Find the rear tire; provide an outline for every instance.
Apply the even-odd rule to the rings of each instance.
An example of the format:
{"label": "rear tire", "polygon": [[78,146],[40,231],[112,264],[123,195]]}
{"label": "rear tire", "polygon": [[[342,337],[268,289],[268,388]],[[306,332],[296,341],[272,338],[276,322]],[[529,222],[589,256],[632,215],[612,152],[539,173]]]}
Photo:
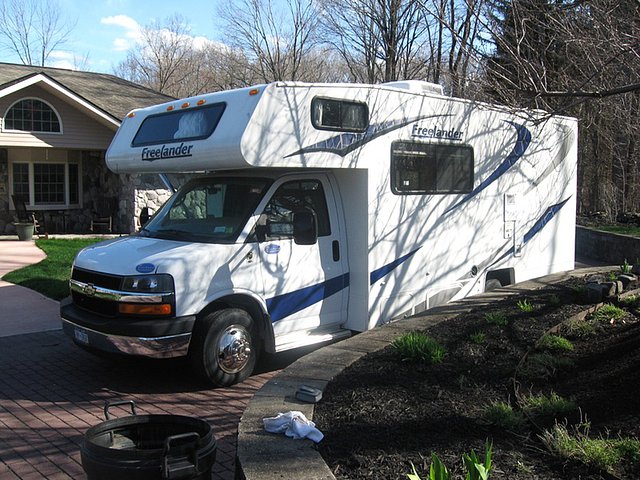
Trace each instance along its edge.
{"label": "rear tire", "polygon": [[194,369],[199,376],[214,386],[229,386],[243,381],[251,374],[256,364],[259,349],[252,318],[246,311],[236,308],[229,308],[210,313],[199,320],[194,331],[189,352],[190,361]]}
{"label": "rear tire", "polygon": [[502,286],[501,282],[497,279],[489,279],[485,281],[485,292],[488,292],[502,287]]}

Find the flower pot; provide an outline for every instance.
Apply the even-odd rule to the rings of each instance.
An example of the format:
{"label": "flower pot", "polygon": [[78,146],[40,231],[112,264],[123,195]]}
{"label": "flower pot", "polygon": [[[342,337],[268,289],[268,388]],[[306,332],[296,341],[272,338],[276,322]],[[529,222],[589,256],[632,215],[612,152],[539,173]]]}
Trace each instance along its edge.
{"label": "flower pot", "polygon": [[19,240],[24,241],[31,240],[33,236],[34,230],[34,223],[15,223],[16,230]]}

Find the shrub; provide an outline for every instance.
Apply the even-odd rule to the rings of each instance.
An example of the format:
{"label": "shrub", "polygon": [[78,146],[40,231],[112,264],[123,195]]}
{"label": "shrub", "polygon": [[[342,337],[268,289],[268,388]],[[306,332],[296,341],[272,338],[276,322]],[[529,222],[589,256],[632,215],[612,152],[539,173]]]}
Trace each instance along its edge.
{"label": "shrub", "polygon": [[537,353],[529,356],[521,372],[522,375],[529,378],[548,378],[554,376],[558,370],[569,367],[573,365],[573,361],[563,358],[557,357],[548,353]]}
{"label": "shrub", "polygon": [[538,344],[538,348],[554,351],[571,351],[574,349],[574,345],[568,340],[562,336],[550,334],[545,334],[540,340]]}
{"label": "shrub", "polygon": [[505,314],[501,312],[489,312],[484,315],[484,317],[487,323],[494,325],[501,326],[505,326],[508,324],[508,320]]}
{"label": "shrub", "polygon": [[554,307],[557,307],[561,305],[562,301],[559,295],[555,294],[551,294],[548,300],[550,305]]}
{"label": "shrub", "polygon": [[469,338],[474,343],[479,344],[484,343],[486,339],[486,335],[485,332],[479,331],[472,333]]}
{"label": "shrub", "polygon": [[614,323],[622,318],[627,315],[626,311],[614,305],[610,304],[605,304],[597,310],[591,315],[591,319],[597,322],[602,323]]}
{"label": "shrub", "polygon": [[575,403],[566,399],[554,392],[552,392],[548,395],[543,393],[524,396],[520,398],[520,403],[521,407],[525,412],[536,415],[550,415],[555,416],[577,410],[577,407]]}
{"label": "shrub", "polygon": [[518,411],[514,411],[512,407],[509,403],[500,401],[493,401],[484,408],[483,417],[484,421],[492,425],[508,430],[516,431],[523,427],[526,422],[524,415]]}
{"label": "shrub", "polygon": [[517,306],[522,312],[526,313],[530,313],[534,311],[534,306],[526,299],[522,300],[517,301]]}
{"label": "shrub", "polygon": [[565,425],[557,424],[550,430],[546,430],[540,437],[549,451],[562,458],[567,459],[577,460],[591,466],[595,466],[606,471],[610,471],[626,460],[630,462],[637,462],[640,457],[640,441],[632,438],[619,438],[615,439],[602,437],[594,439],[589,438],[589,423],[583,423],[570,432]]}
{"label": "shrub", "polygon": [[640,302],[640,296],[636,295],[630,295],[626,297],[624,297],[619,299],[619,303],[628,308],[637,308]]}
{"label": "shrub", "polygon": [[439,344],[435,339],[421,332],[409,332],[399,337],[392,343],[392,347],[401,357],[403,361],[408,361],[423,362],[431,364],[440,363],[446,354],[446,349]]}
{"label": "shrub", "polygon": [[599,330],[599,326],[592,322],[585,320],[580,320],[574,319],[572,320],[568,320],[560,324],[560,331],[562,334],[571,338],[581,338],[593,335]]}
{"label": "shrub", "polygon": [[627,259],[625,259],[623,264],[620,267],[621,271],[623,274],[627,274],[631,273],[632,269],[632,265],[630,265],[627,261]]}

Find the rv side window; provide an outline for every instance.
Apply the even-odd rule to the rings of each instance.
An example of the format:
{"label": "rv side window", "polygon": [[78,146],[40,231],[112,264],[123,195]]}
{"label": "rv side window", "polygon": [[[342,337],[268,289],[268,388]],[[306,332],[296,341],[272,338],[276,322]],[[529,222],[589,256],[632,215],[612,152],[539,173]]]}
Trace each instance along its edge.
{"label": "rv side window", "polygon": [[465,193],[471,192],[473,188],[474,167],[473,148],[465,145],[446,145],[406,142],[393,142],[391,149],[391,187],[393,192],[397,194],[432,194]]}
{"label": "rv side window", "polygon": [[174,110],[150,116],[143,120],[132,142],[132,147],[180,142],[207,138],[213,133],[220,119],[225,108],[225,104],[219,103],[201,107],[182,110]]}
{"label": "rv side window", "polygon": [[369,122],[369,114],[367,105],[364,103],[341,100],[316,97],[312,101],[312,123],[315,128],[323,130],[330,130],[356,132],[364,132],[368,126]]}
{"label": "rv side window", "polygon": [[331,232],[328,211],[325,196],[321,182],[317,180],[301,180],[288,182],[279,187],[265,208],[258,222],[256,229],[257,238],[270,240],[293,238],[293,215],[295,211],[306,210],[313,211],[316,215],[318,227],[318,236],[328,236]]}

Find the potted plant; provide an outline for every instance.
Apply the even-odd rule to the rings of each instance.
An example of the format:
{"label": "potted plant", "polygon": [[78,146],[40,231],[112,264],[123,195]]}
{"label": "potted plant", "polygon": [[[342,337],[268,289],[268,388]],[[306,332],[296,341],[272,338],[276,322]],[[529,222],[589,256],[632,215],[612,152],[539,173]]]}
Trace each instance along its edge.
{"label": "potted plant", "polygon": [[19,240],[24,241],[31,240],[33,236],[34,232],[34,224],[31,222],[16,222],[14,224]]}

